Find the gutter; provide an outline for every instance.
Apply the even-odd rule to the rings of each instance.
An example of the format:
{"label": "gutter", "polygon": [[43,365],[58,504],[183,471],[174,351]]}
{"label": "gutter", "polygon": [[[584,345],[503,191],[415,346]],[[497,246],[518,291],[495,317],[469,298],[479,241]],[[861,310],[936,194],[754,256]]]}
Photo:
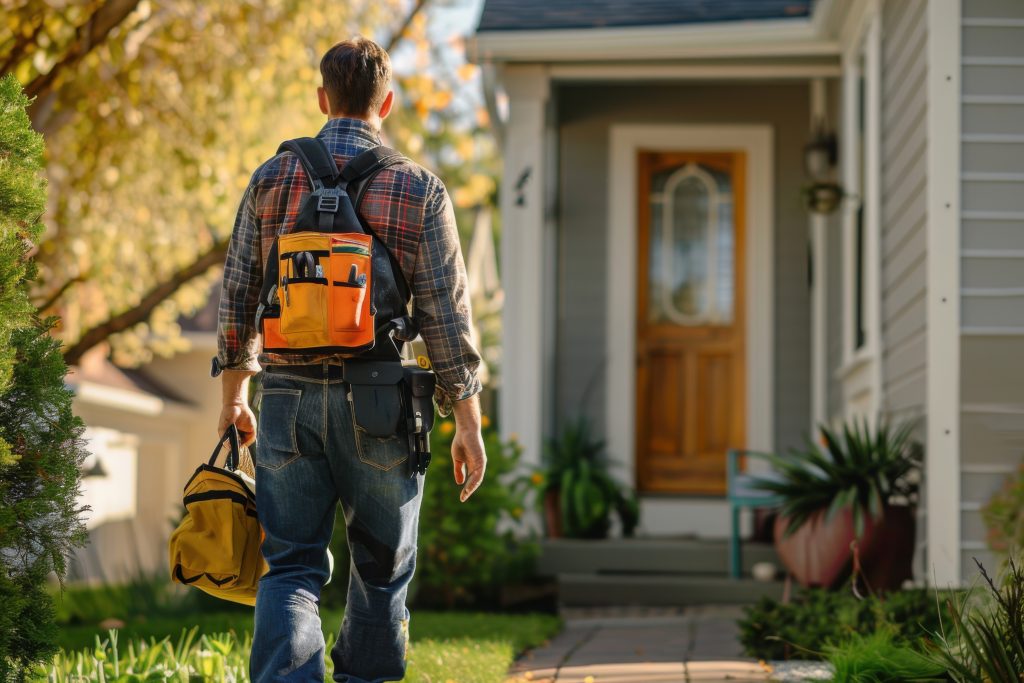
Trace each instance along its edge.
{"label": "gutter", "polygon": [[468,40],[467,49],[468,59],[479,64],[494,62],[547,62],[607,60],[631,61],[665,59],[701,59],[716,58],[836,56],[841,51],[838,41],[824,35],[825,23],[817,13],[809,18],[682,25],[518,31],[514,30],[478,32]]}

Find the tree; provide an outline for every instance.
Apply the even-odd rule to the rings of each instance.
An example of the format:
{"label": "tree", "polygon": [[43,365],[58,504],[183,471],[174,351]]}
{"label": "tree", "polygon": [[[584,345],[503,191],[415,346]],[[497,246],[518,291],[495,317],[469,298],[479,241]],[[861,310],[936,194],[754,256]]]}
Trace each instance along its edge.
{"label": "tree", "polygon": [[14,77],[0,79],[0,305],[0,320],[3,326],[0,345],[0,589],[0,680],[23,677],[27,666],[55,651],[54,607],[45,587],[49,573],[65,576],[66,558],[73,546],[85,541],[78,503],[80,468],[85,456],[81,421],[72,414],[71,393],[64,385],[65,366],[58,342],[48,334],[53,320],[38,321],[27,296],[27,282],[34,269],[28,259],[32,243],[41,233],[39,219],[45,200],[45,186],[39,174],[42,166],[42,137],[31,130],[26,110],[29,101]]}
{"label": "tree", "polygon": [[[9,37],[0,39],[0,61],[31,86],[39,83],[40,103],[32,110],[35,123],[49,135],[48,173],[54,188],[48,214],[51,227],[38,249],[41,276],[34,297],[41,310],[63,313],[60,336],[68,342],[66,357],[72,363],[92,346],[113,336],[115,354],[120,361],[144,360],[151,353],[170,353],[183,348],[175,323],[180,313],[202,306],[222,262],[234,210],[249,173],[286,137],[315,130],[321,119],[310,94],[318,83],[316,59],[337,37],[359,32],[377,37],[389,35],[392,48],[400,37],[422,55],[429,47],[423,0],[364,0],[344,6],[330,0],[212,1],[165,0],[161,3],[137,2],[130,12],[125,2],[87,3],[75,9],[55,2],[21,2]],[[442,121],[451,98],[451,70],[434,68],[399,77],[398,84],[413,115],[398,118],[385,130],[394,144],[416,154],[427,138],[456,137],[456,130]],[[478,145],[464,142],[479,131],[466,129],[445,153],[449,166],[468,178],[459,165],[460,151],[474,153]]]}

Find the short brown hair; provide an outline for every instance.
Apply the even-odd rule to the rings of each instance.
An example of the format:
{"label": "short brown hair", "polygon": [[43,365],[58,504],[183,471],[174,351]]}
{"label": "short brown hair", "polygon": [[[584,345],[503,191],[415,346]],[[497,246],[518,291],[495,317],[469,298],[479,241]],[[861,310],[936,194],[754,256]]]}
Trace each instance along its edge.
{"label": "short brown hair", "polygon": [[392,74],[390,58],[385,50],[373,41],[360,36],[334,44],[321,59],[320,69],[332,114],[361,116],[376,114],[389,92]]}

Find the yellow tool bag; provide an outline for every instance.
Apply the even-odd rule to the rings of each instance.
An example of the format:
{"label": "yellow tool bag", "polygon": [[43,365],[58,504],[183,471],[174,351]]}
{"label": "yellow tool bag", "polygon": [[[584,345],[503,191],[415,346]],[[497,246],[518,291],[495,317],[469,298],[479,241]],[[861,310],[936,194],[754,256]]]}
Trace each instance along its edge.
{"label": "yellow tool bag", "polygon": [[279,354],[331,353],[349,357],[362,356],[373,350],[373,356],[399,359],[398,346],[391,341],[411,341],[417,333],[407,312],[410,291],[395,257],[357,212],[363,193],[378,173],[405,160],[401,154],[382,146],[366,150],[348,161],[341,172],[323,141],[313,138],[301,138],[284,142],[277,152],[297,155],[312,190],[303,203],[293,223],[275,239],[267,259],[257,315],[264,351]]}
{"label": "yellow tool bag", "polygon": [[[208,462],[201,465],[185,485],[183,501],[187,513],[169,540],[170,570],[172,581],[198,588],[218,598],[254,606],[259,578],[268,570],[260,548],[263,534],[257,518],[253,479],[240,469],[240,452],[237,428],[232,424],[221,438]],[[225,441],[230,444],[223,469],[214,465]]]}

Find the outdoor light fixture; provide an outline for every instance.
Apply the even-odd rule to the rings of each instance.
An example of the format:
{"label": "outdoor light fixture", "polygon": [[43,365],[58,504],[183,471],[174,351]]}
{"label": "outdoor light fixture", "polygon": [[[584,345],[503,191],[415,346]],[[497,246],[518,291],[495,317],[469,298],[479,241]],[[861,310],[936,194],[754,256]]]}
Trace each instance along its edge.
{"label": "outdoor light fixture", "polygon": [[820,214],[829,214],[837,209],[844,194],[842,187],[832,179],[838,156],[838,148],[835,134],[828,131],[822,122],[817,123],[813,139],[804,148],[804,165],[811,182],[804,186],[802,193],[806,206],[810,212]]}
{"label": "outdoor light fixture", "polygon": [[98,478],[104,478],[108,476],[108,473],[103,466],[102,462],[99,458],[95,458],[95,462],[91,468],[84,469],[81,474],[82,478],[89,478],[93,477]]}

